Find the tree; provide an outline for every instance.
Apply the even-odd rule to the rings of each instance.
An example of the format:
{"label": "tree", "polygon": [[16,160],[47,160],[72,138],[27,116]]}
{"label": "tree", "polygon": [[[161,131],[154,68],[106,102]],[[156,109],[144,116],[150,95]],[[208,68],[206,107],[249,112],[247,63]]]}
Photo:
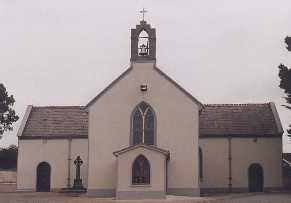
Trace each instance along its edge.
{"label": "tree", "polygon": [[[284,97],[286,101],[287,105],[282,105],[285,107],[290,110],[291,110],[291,105],[290,107],[291,101],[291,69],[290,69],[286,66],[282,64],[280,64],[279,67],[279,73],[280,83],[279,87],[284,90],[284,92],[286,95],[286,97]],[[286,49],[289,51],[291,51],[291,37],[286,37],[285,40],[285,42],[287,45]],[[291,125],[289,125],[290,129],[287,130],[288,136],[291,136]]]}
{"label": "tree", "polygon": [[12,124],[18,120],[19,118],[16,114],[14,109],[12,108],[15,102],[13,95],[9,95],[5,87],[1,82],[0,85],[0,139],[1,137],[5,131],[9,131],[13,129]]}
{"label": "tree", "polygon": [[287,43],[287,47],[286,47],[288,51],[291,51],[291,37],[286,37],[285,40],[286,45]]}

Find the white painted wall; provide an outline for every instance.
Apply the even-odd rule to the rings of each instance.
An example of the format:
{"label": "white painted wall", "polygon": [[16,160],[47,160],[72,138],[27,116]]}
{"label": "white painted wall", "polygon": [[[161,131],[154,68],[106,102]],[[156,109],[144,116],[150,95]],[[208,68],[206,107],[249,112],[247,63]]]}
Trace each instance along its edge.
{"label": "white painted wall", "polygon": [[[57,139],[53,140],[19,140],[18,164],[17,173],[17,190],[30,190],[34,191],[36,188],[36,171],[37,167],[40,162],[48,162],[51,167],[51,189],[58,189],[66,187],[67,183],[68,170],[67,166],[68,156],[68,140],[64,139]],[[73,183],[75,172],[75,167],[73,163],[74,160],[77,155],[80,155],[84,162],[81,169],[81,176],[83,180],[84,185],[87,186],[87,178],[88,160],[87,156],[88,152],[88,139],[72,139],[72,151],[71,174],[71,183]]]}
{"label": "white painted wall", "polygon": [[203,158],[203,178],[201,182],[201,188],[223,188],[228,187],[228,143],[227,139],[221,138],[217,139],[213,138],[208,138],[210,139],[200,139],[200,146],[202,150]]}
{"label": "white painted wall", "polygon": [[248,167],[253,163],[259,163],[263,167],[264,171],[264,187],[282,187],[282,166],[281,168],[282,160],[282,138],[259,138],[255,143],[255,139],[248,139],[238,138],[232,140],[233,146],[233,180],[233,187],[248,187]]}
{"label": "white painted wall", "polygon": [[[199,188],[198,167],[198,150],[199,120],[198,105],[194,102],[174,85],[156,71],[153,63],[133,63],[133,69],[121,80],[104,94],[94,103],[89,108],[89,176],[88,189],[116,189],[116,160],[112,153],[113,152],[129,146],[130,134],[130,120],[131,114],[135,107],[142,101],[149,103],[155,111],[157,119],[157,146],[162,149],[169,150],[171,154],[171,158],[168,169],[168,188]],[[140,84],[148,84],[148,91],[145,93],[140,91]]]}
{"label": "white painted wall", "polygon": [[[282,154],[282,138],[258,138],[256,142],[254,138],[232,138],[232,188],[248,188],[248,167],[253,163],[258,163],[264,168],[264,187],[271,188],[277,188],[282,186],[282,170],[281,166]],[[227,138],[203,138],[199,140],[203,153],[203,179],[201,183],[201,188],[228,188],[229,167],[228,166],[228,142]]]}

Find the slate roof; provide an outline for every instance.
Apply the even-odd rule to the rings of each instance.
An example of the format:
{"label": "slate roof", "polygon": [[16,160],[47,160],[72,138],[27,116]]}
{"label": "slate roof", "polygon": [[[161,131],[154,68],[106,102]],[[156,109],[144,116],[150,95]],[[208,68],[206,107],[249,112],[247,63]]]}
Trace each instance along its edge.
{"label": "slate roof", "polygon": [[272,136],[276,135],[281,136],[283,132],[279,118],[277,116],[277,112],[273,103],[265,103],[263,104],[211,104],[205,105],[201,113],[200,118],[200,137],[215,136],[229,136],[227,135],[236,136],[255,136],[253,135],[262,136]]}
{"label": "slate roof", "polygon": [[35,138],[35,139],[44,137],[51,138],[59,138],[71,136],[73,138],[88,138],[88,114],[84,107],[80,106],[50,106],[48,107],[32,107],[22,134],[21,138]]}
{"label": "slate roof", "polygon": [[[200,137],[221,137],[230,136],[234,137],[263,136],[281,136],[283,132],[282,127],[277,112],[273,103],[267,103],[263,104],[212,104],[204,105],[200,115]],[[49,139],[66,138],[70,136],[73,138],[88,138],[88,113],[85,106],[60,106],[38,107],[31,106],[27,116],[27,121],[24,121],[24,125],[19,134],[20,139],[34,139],[45,138]]]}

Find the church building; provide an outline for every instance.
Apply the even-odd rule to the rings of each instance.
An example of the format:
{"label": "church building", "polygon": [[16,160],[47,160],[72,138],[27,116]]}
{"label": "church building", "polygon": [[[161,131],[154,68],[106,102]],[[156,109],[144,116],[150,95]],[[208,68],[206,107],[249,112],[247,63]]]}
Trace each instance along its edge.
{"label": "church building", "polygon": [[178,84],[158,67],[156,63],[156,30],[143,19],[131,32],[131,53],[130,66],[117,78],[94,98],[84,106],[28,106],[18,132],[19,144],[17,179],[17,191],[60,191],[75,187],[76,176],[80,176],[87,195],[97,197],[112,197],[118,199],[131,199],[164,198],[168,195],[197,196],[204,192],[255,192],[277,190],[281,188],[282,182],[282,139],[283,129],[274,103],[244,104],[203,104]]}

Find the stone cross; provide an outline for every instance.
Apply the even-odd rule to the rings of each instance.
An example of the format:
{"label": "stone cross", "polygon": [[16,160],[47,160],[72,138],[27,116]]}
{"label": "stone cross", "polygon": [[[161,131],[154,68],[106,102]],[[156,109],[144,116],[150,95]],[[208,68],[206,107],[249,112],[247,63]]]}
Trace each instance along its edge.
{"label": "stone cross", "polygon": [[80,176],[80,167],[83,163],[82,158],[81,160],[80,156],[77,156],[77,157],[74,162],[74,163],[76,166],[76,179],[75,177],[74,182],[73,189],[80,189],[80,190],[84,189],[83,185],[82,184],[82,180]]}
{"label": "stone cross", "polygon": [[80,167],[83,163],[82,158],[81,160],[80,156],[77,156],[76,161],[75,159],[74,163],[76,166],[76,179],[80,179]]}
{"label": "stone cross", "polygon": [[144,9],[139,12],[142,13],[143,17],[143,22],[144,20],[145,13],[148,12],[143,8]]}

